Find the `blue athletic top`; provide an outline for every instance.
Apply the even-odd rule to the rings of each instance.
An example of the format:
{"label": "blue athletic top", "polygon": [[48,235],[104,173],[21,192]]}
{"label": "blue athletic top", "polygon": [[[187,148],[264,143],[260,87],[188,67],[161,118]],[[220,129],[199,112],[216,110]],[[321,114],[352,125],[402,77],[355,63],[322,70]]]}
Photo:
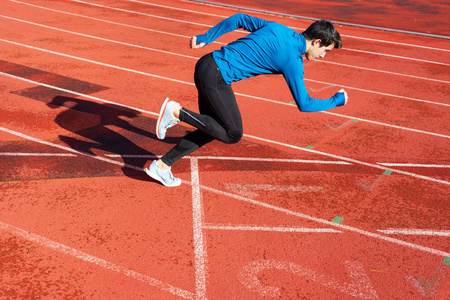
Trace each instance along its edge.
{"label": "blue athletic top", "polygon": [[202,35],[197,35],[197,44],[203,43],[208,44],[214,41],[225,33],[242,28],[252,33],[235,41],[213,52],[213,57],[219,68],[224,80],[228,84],[247,78],[263,74],[282,74],[286,81],[300,111],[309,112],[326,110],[345,104],[345,97],[343,93],[336,93],[331,99],[314,99],[309,96],[304,83],[303,55],[306,51],[306,41],[304,36],[289,28],[284,25],[239,13],[222,21]]}

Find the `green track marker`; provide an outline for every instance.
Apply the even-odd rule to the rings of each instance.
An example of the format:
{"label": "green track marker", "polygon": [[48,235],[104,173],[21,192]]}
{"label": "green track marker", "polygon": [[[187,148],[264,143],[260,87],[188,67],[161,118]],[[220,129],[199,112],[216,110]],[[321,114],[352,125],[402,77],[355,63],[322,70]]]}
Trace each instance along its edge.
{"label": "green track marker", "polygon": [[289,102],[287,103],[289,104],[295,104],[295,102],[293,101]]}
{"label": "green track marker", "polygon": [[330,222],[332,222],[340,224],[343,220],[345,218],[338,216],[337,216]]}
{"label": "green track marker", "polygon": [[392,172],[393,171],[387,170],[386,170],[382,173],[385,175],[390,175]]}
{"label": "green track marker", "polygon": [[313,149],[313,146],[308,146],[304,149]]}
{"label": "green track marker", "polygon": [[443,263],[445,265],[446,265],[450,266],[450,257],[445,257]]}
{"label": "green track marker", "polygon": [[352,122],[358,122],[360,120],[358,119],[353,119]]}
{"label": "green track marker", "polygon": [[336,86],[333,84],[328,85],[331,87],[332,87]]}

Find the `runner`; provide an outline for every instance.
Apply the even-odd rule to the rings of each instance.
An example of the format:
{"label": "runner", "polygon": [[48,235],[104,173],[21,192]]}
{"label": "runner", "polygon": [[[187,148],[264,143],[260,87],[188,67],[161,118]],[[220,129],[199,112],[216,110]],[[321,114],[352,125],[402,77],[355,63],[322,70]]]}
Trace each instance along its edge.
{"label": "runner", "polygon": [[328,99],[314,99],[309,96],[304,83],[303,53],[308,61],[324,57],[329,50],[342,48],[340,35],[329,21],[324,20],[316,21],[301,34],[281,24],[239,13],[222,21],[202,35],[192,37],[189,44],[192,49],[202,48],[224,34],[240,28],[247,30],[250,34],[202,57],[196,64],[194,78],[198,93],[199,114],[191,111],[177,103],[166,98],[161,108],[156,128],[158,139],[164,139],[167,129],[182,121],[198,129],[188,134],[172,149],[160,159],[148,163],[144,169],[148,175],[166,186],[180,186],[181,180],[172,176],[171,167],[176,161],[189,154],[215,139],[228,144],[238,143],[243,134],[241,115],[231,86],[232,82],[263,74],[282,74],[300,111],[305,112],[322,111],[347,104],[348,95],[343,89]]}

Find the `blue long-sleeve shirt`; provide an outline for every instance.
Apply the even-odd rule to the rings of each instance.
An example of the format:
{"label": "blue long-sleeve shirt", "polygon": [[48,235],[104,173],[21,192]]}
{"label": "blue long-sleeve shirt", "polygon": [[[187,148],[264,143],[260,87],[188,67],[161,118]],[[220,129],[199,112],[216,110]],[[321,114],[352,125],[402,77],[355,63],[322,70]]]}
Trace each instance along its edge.
{"label": "blue long-sleeve shirt", "polygon": [[303,55],[306,51],[306,41],[303,35],[281,24],[239,13],[222,21],[202,35],[197,35],[197,44],[203,43],[208,44],[214,41],[219,37],[231,31],[242,28],[252,33],[213,52],[213,57],[219,68],[224,79],[227,84],[251,77],[263,74],[282,74],[287,82],[293,97],[300,111],[322,111],[346,104],[344,93],[337,93],[330,99],[316,99],[309,96],[304,83]]}

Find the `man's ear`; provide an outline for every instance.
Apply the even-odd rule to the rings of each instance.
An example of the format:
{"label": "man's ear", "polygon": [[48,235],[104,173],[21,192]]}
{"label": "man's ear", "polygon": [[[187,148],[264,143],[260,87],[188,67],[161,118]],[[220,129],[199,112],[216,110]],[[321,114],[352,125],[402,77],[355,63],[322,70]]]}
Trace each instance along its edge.
{"label": "man's ear", "polygon": [[311,45],[315,46],[316,44],[320,46],[321,40],[322,39],[313,39],[311,43]]}

